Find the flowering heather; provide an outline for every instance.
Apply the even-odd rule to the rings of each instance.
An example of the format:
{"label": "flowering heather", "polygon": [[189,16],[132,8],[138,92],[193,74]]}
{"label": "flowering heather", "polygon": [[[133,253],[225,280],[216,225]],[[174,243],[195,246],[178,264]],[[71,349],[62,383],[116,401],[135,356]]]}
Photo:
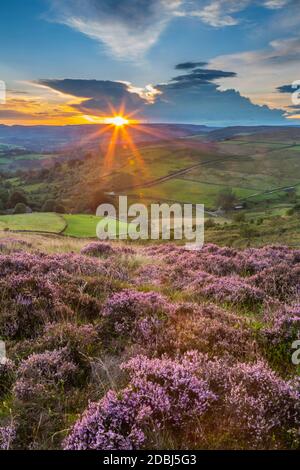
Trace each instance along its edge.
{"label": "flowering heather", "polygon": [[208,278],[201,287],[201,283],[197,288],[196,292],[202,295],[213,299],[219,302],[225,302],[250,306],[262,303],[265,298],[264,292],[260,289],[251,285],[242,278],[235,276],[227,276],[229,277],[215,278]]}
{"label": "flowering heather", "polygon": [[151,423],[152,430],[162,431],[167,425],[169,430],[182,429],[183,426],[190,426],[191,421],[203,415],[215,399],[214,394],[210,392],[205,382],[195,376],[193,368],[190,370],[184,367],[180,363],[166,359],[160,359],[150,360],[143,356],[139,356],[124,364],[123,368],[128,371],[131,380],[128,386],[117,395],[114,391],[110,391],[98,404],[91,404],[80,420],[75,425],[65,443],[65,449],[74,450],[92,449],[97,450],[128,450],[142,448],[146,443],[146,437],[145,432]]}
{"label": "flowering heather", "polygon": [[48,280],[46,276],[38,276],[30,274],[13,275],[8,276],[4,279],[0,279],[0,286],[3,297],[2,303],[0,309],[0,334],[7,338],[34,336],[40,329],[44,322],[49,321],[50,318],[55,318],[62,315],[63,313],[67,314],[67,310],[61,301],[63,293],[62,288],[58,285]]}
{"label": "flowering heather", "polygon": [[141,292],[127,289],[113,295],[107,300],[102,313],[108,324],[111,325],[113,332],[119,335],[128,335],[136,340],[149,340],[155,336],[160,329],[167,315],[172,311],[172,307],[165,297],[155,292]]}
{"label": "flowering heather", "polygon": [[115,254],[115,251],[111,245],[107,243],[101,242],[92,242],[87,245],[81,250],[81,254],[84,255],[96,257],[109,256]]}
{"label": "flowering heather", "polygon": [[287,437],[290,431],[298,429],[300,424],[299,390],[293,381],[286,381],[281,378],[265,363],[261,361],[250,363],[234,362],[222,359],[209,360],[207,356],[194,352],[189,352],[183,357],[187,364],[192,363],[202,377],[209,385],[218,398],[216,404],[214,420],[219,415],[223,424],[219,423],[221,429],[223,425],[225,431],[245,443],[246,447],[255,448],[262,446],[272,446],[272,440],[274,436],[278,437],[279,447]]}
{"label": "flowering heather", "polygon": [[49,351],[39,354],[33,354],[27,360],[22,361],[17,372],[17,379],[13,391],[15,395],[19,400],[28,401],[35,398],[42,397],[47,398],[55,389],[58,390],[64,387],[68,387],[74,382],[77,371],[75,364],[69,359],[67,349],[61,349],[59,350]]}
{"label": "flowering heather", "polygon": [[1,252],[6,254],[11,253],[19,252],[32,247],[32,244],[24,240],[12,238],[6,237],[8,238],[4,238],[0,239],[0,254],[2,253]]}
{"label": "flowering heather", "polygon": [[253,276],[249,280],[253,285],[258,286],[268,295],[280,300],[286,300],[300,292],[300,263],[294,266],[284,263],[282,263],[275,266],[268,268]]}
{"label": "flowering heather", "polygon": [[182,304],[177,310],[169,319],[160,336],[157,346],[158,352],[175,353],[183,353],[190,350],[197,350],[201,352],[206,353],[211,357],[216,356],[226,356],[233,357],[239,360],[247,359],[252,360],[256,357],[258,348],[253,333],[250,329],[245,319],[239,316],[231,314],[226,311],[211,305],[200,307],[196,304]]}
{"label": "flowering heather", "polygon": [[88,257],[71,253],[72,254],[60,254],[46,255],[42,253],[36,254],[23,252],[10,255],[4,255],[0,256],[0,277],[4,277],[10,274],[18,273],[45,274],[53,272],[61,272],[68,273],[72,275],[97,275],[104,274],[108,267],[105,268],[101,260],[89,259]]}
{"label": "flowering heather", "polygon": [[[299,311],[300,251],[278,246],[241,250],[208,244],[199,251],[190,251],[174,244],[139,245],[132,249],[117,243],[91,242],[79,253],[48,254],[40,252],[30,253],[29,246],[11,239],[0,241],[0,338],[6,340],[6,349],[11,360],[0,366],[0,394],[5,403],[1,408],[0,448],[57,449],[183,449],[291,449],[299,446],[300,410],[298,368],[292,364],[292,342],[299,337]],[[64,441],[65,432],[74,416],[79,418]],[[82,244],[80,240],[69,244],[79,250]],[[154,291],[146,292],[139,290],[145,285]]]}
{"label": "flowering heather", "polygon": [[87,245],[81,250],[81,254],[83,255],[95,257],[108,257],[114,255],[125,255],[134,254],[134,250],[128,247],[124,246],[120,247],[113,246],[108,243],[102,242],[92,242]]}
{"label": "flowering heather", "polygon": [[267,324],[261,333],[266,337],[267,341],[273,344],[279,344],[284,341],[285,342],[291,344],[295,339],[300,338],[300,304],[297,303],[289,306],[284,304],[280,309],[273,311],[267,312],[265,316],[265,320]]}
{"label": "flowering heather", "polygon": [[16,431],[14,426],[13,425],[10,425],[6,426],[0,427],[0,450],[10,450],[13,443],[16,437]]}
{"label": "flowering heather", "polygon": [[78,325],[65,322],[63,323],[54,323],[46,324],[43,334],[35,344],[37,349],[42,350],[52,350],[65,348],[68,352],[69,356],[76,365],[80,366],[82,375],[86,375],[87,372],[90,372],[90,365],[89,358],[95,355],[101,351],[101,342],[96,328],[91,324]]}

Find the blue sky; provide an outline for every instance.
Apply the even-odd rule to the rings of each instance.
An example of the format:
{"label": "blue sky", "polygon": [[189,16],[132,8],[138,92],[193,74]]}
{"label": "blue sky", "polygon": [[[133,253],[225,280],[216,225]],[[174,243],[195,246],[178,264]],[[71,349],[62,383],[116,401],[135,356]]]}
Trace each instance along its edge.
{"label": "blue sky", "polygon": [[[136,103],[143,119],[150,120],[177,121],[224,124],[283,123],[297,123],[291,116],[297,117],[298,109],[292,106],[290,94],[281,92],[278,88],[292,83],[300,78],[299,4],[297,0],[88,0],[3,0],[1,4],[0,27],[0,79],[5,81],[8,89],[6,106],[0,107],[0,121],[7,124],[64,123],[84,123],[87,116],[95,120],[109,111],[102,104],[108,86],[107,100],[114,99],[112,82],[127,82],[123,92],[125,102]],[[180,73],[190,78],[180,79],[180,87],[170,80],[181,75],[173,67],[186,61],[206,63],[200,67],[196,80],[197,67]],[[209,84],[200,79],[206,70],[232,72],[231,76],[211,75]],[[154,91],[153,96],[145,87],[150,84]],[[115,87],[120,98],[120,90]],[[232,107],[229,115],[228,106]]]}

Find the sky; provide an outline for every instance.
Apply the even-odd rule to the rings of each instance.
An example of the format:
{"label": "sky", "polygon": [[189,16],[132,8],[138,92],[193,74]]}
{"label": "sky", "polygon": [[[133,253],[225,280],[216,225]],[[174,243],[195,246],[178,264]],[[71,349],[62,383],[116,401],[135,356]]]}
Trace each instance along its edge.
{"label": "sky", "polygon": [[220,126],[225,125],[300,124],[300,100],[296,92],[300,87],[300,0],[56,0],[2,0],[0,19],[0,80],[6,84],[6,103],[0,102],[0,123],[10,125],[59,125],[101,123],[108,116],[118,113],[122,106],[126,114],[146,122],[177,122]]}

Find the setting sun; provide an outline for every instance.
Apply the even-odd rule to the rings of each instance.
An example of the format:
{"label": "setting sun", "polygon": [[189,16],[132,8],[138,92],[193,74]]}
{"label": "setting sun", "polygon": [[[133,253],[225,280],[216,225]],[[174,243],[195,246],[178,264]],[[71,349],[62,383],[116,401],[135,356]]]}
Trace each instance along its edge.
{"label": "setting sun", "polygon": [[129,124],[129,120],[121,116],[115,116],[113,117],[108,119],[107,121],[112,124],[116,126],[117,127],[121,127],[125,125]]}

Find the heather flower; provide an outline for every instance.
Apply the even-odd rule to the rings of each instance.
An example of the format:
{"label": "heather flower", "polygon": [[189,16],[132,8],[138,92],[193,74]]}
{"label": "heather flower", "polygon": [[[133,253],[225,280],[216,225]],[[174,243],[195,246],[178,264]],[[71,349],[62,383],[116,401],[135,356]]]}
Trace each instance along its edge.
{"label": "heather flower", "polygon": [[133,339],[137,341],[141,340],[143,341],[155,336],[163,324],[167,315],[172,311],[172,305],[168,302],[166,298],[159,294],[154,292],[140,292],[127,289],[113,295],[107,300],[102,313],[106,321],[107,325],[111,325],[113,333],[125,336],[129,335]]}
{"label": "heather flower", "polygon": [[[189,353],[186,357],[188,361],[197,364],[202,378],[207,381],[211,389],[218,397],[214,418],[217,426],[224,427],[228,433],[241,442],[245,441],[247,447],[254,448],[272,445],[273,436],[277,436],[279,446],[283,442],[290,430],[298,429],[300,424],[299,390],[295,388],[293,381],[285,381],[274,373],[265,362],[259,361],[252,364],[228,361],[220,359],[208,360],[208,357]],[[218,415],[222,417],[222,422],[218,421]]]}
{"label": "heather flower", "polygon": [[219,302],[225,302],[244,305],[253,305],[262,303],[265,298],[263,291],[257,287],[252,286],[243,279],[237,276],[217,278],[210,280],[202,287],[200,285],[198,292],[204,296],[212,298]]}
{"label": "heather flower", "polygon": [[10,450],[13,443],[16,437],[16,430],[14,426],[13,425],[10,425],[6,426],[0,427],[0,450]]}
{"label": "heather flower", "polygon": [[0,333],[4,337],[10,338],[35,336],[40,330],[43,324],[50,319],[54,319],[64,314],[68,315],[68,310],[61,300],[63,296],[63,289],[57,284],[55,284],[45,276],[39,276],[31,274],[23,274],[17,275],[11,274],[4,279],[0,280],[0,286],[3,293],[3,298],[0,310]]}
{"label": "heather flower", "polygon": [[102,242],[92,242],[87,245],[81,250],[81,254],[83,255],[96,257],[109,256],[115,254],[115,250],[114,249],[110,244]]}
{"label": "heather flower", "polygon": [[81,254],[84,255],[94,257],[108,257],[114,255],[127,255],[134,254],[134,250],[132,248],[125,246],[112,246],[111,244],[99,241],[95,242],[92,242],[87,245],[81,250]]}
{"label": "heather flower", "polygon": [[272,310],[266,313],[265,318],[266,323],[267,321],[267,326],[262,329],[262,333],[268,341],[275,345],[277,345],[282,342],[286,342],[290,345],[296,339],[300,336],[300,303],[289,306],[285,305],[278,309]]}
{"label": "heather flower", "polygon": [[266,293],[267,295],[280,300],[285,300],[295,295],[300,292],[300,265],[296,265],[292,266],[286,263],[282,263],[269,268],[267,268],[250,278],[249,281],[253,285],[258,287]]}
{"label": "heather flower", "polygon": [[196,377],[193,367],[187,368],[180,363],[166,358],[150,360],[144,356],[138,356],[122,366],[129,374],[131,380],[128,386],[117,394],[111,390],[98,404],[91,404],[80,420],[75,425],[65,442],[65,449],[70,450],[126,450],[139,449],[145,446],[147,438],[145,432],[150,424],[152,429],[160,432],[165,428],[169,430],[181,430],[183,426],[189,427],[191,422],[202,417],[216,397],[210,391],[204,381]]}
{"label": "heather flower", "polygon": [[258,348],[252,332],[248,326],[247,321],[243,318],[211,305],[201,307],[196,304],[181,304],[176,310],[166,323],[165,327],[160,336],[157,346],[158,352],[175,353],[183,353],[190,350],[197,350],[201,352],[206,353],[210,356],[227,356],[236,358],[238,360],[250,360],[256,357]]}
{"label": "heather flower", "polygon": [[20,366],[17,372],[17,379],[13,391],[16,397],[23,401],[29,401],[37,398],[46,399],[54,390],[58,391],[60,388],[69,387],[75,380],[77,369],[76,365],[69,359],[67,348],[51,351],[49,351],[39,354],[33,354],[27,359],[21,362]]}
{"label": "heather flower", "polygon": [[92,324],[88,324],[78,325],[66,322],[67,323],[50,323],[45,325],[43,335],[35,344],[35,348],[39,350],[52,350],[65,348],[67,350],[72,361],[81,368],[81,372],[90,372],[90,357],[94,355],[101,350],[101,344],[97,330]]}

